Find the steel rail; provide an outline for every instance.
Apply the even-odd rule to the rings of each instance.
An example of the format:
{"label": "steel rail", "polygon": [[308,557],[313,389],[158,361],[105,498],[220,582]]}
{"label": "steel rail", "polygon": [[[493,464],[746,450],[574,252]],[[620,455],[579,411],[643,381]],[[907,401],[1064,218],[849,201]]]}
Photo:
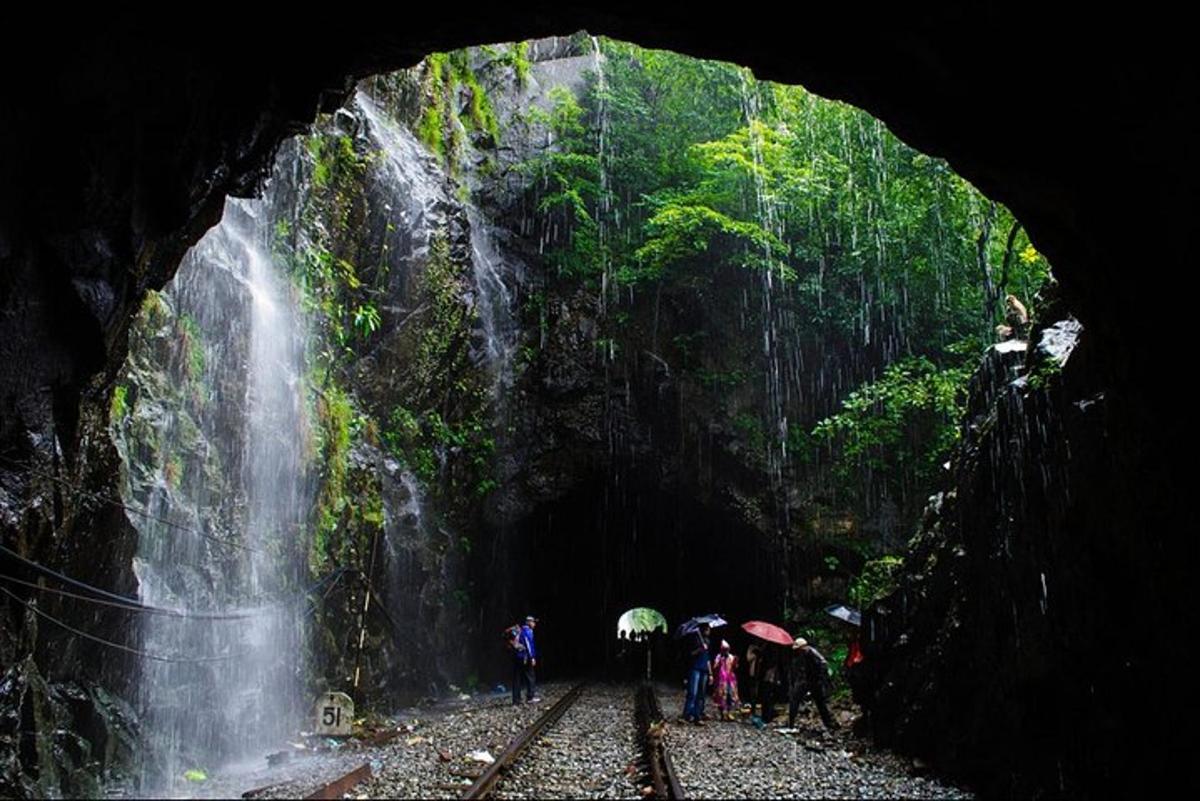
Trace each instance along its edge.
{"label": "steel rail", "polygon": [[346,774],[326,784],[321,786],[305,797],[307,799],[340,799],[356,785],[370,778],[372,774],[370,763],[365,762]]}
{"label": "steel rail", "polygon": [[580,683],[569,690],[552,706],[536,720],[517,735],[495,762],[488,766],[462,795],[461,799],[480,799],[488,797],[498,782],[540,733],[559,720],[568,709],[572,706],[582,693],[585,683]]}
{"label": "steel rail", "polygon": [[680,800],[685,798],[684,794],[665,743],[666,725],[654,687],[649,681],[641,683],[637,689],[636,714],[640,739],[642,744],[655,798]]}

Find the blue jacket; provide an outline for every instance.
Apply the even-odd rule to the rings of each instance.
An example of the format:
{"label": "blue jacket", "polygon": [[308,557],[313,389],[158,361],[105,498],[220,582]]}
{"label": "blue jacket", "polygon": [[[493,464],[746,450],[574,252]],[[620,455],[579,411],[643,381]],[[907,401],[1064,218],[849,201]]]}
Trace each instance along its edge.
{"label": "blue jacket", "polygon": [[532,628],[527,624],[522,626],[519,638],[520,644],[524,646],[526,652],[525,656],[530,659],[536,659],[536,652],[534,644],[534,633]]}

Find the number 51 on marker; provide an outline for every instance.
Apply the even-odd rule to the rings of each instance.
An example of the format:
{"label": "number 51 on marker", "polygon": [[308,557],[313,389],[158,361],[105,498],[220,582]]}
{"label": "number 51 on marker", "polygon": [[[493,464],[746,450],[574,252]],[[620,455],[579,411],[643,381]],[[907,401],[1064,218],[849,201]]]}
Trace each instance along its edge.
{"label": "number 51 on marker", "polygon": [[324,736],[351,736],[354,716],[354,704],[352,700],[347,694],[339,692],[332,692],[324,694],[317,699],[316,708],[316,734]]}

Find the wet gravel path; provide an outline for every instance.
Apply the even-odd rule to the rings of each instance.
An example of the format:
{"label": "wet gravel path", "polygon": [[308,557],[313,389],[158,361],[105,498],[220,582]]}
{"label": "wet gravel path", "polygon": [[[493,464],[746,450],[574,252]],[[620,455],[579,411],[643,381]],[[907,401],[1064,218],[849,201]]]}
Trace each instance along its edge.
{"label": "wet gravel path", "polygon": [[372,757],[373,777],[350,791],[349,798],[458,798],[487,763],[480,760],[485,754],[496,759],[507,746],[510,740],[566,692],[570,685],[563,683],[539,685],[543,703],[513,706],[509,696],[493,696],[473,703],[460,710],[420,724],[390,744],[373,750]]}
{"label": "wet gravel path", "polygon": [[[657,694],[669,722],[665,741],[686,795],[691,798],[971,798],[968,792],[915,771],[909,760],[873,748],[843,732],[827,735],[809,705],[793,732],[782,728],[781,721],[761,731],[744,722],[709,721],[703,728],[674,721],[684,699],[681,689],[659,685]],[[298,755],[282,770],[247,772],[196,790],[195,795],[236,797],[247,789],[275,780],[261,798],[302,797],[366,761],[372,765],[373,777],[352,789],[346,798],[458,798],[487,764],[486,759],[499,757],[512,738],[563,695],[571,684],[557,683],[542,686],[543,703],[513,707],[508,696],[477,696],[447,709],[398,716],[392,720],[397,737],[383,746],[353,741],[331,753]],[[496,789],[496,798],[642,798],[645,783],[635,729],[633,686],[609,686],[589,685],[571,709],[534,743]]]}
{"label": "wet gravel path", "polygon": [[[911,798],[932,799],[971,798],[970,793],[928,777],[913,775],[907,761],[884,752],[869,751],[866,745],[840,732],[827,736],[809,704],[792,732],[775,725],[759,730],[745,722],[710,721],[704,726],[671,722],[666,743],[684,793],[690,798]],[[660,686],[658,690],[661,707],[672,722],[683,704],[683,691]]]}
{"label": "wet gravel path", "polygon": [[339,778],[370,759],[362,753],[346,753],[335,755],[326,755],[319,758],[299,762],[288,773],[288,779],[282,782],[277,779],[271,784],[264,786],[257,782],[252,782],[252,787],[245,787],[235,794],[219,794],[212,797],[238,797],[248,789],[262,789],[253,798],[266,799],[303,798],[319,787]]}
{"label": "wet gravel path", "polygon": [[642,798],[637,766],[640,756],[635,727],[633,686],[589,685],[571,708],[531,746],[497,787],[495,797],[502,799],[564,798]]}
{"label": "wet gravel path", "polygon": [[114,786],[106,788],[105,797],[115,799],[145,798],[190,799],[215,799],[240,798],[245,792],[256,791],[254,797],[263,799],[303,797],[315,789],[351,771],[369,759],[366,750],[351,745],[335,750],[316,752],[308,750],[290,752],[287,761],[280,765],[269,766],[263,756],[238,764],[224,765],[208,771],[208,778],[202,782],[177,782],[174,787],[143,790],[133,787]]}

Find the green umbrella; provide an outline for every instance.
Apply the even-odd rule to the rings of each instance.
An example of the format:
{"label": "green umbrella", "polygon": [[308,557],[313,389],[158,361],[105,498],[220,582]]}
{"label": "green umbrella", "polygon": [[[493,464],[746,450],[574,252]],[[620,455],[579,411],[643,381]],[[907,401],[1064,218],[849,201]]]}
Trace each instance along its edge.
{"label": "green umbrella", "polygon": [[668,623],[664,616],[656,610],[648,607],[637,607],[629,610],[622,614],[618,621],[618,636],[624,631],[627,635],[638,634],[648,634],[658,630],[665,634],[668,630]]}

